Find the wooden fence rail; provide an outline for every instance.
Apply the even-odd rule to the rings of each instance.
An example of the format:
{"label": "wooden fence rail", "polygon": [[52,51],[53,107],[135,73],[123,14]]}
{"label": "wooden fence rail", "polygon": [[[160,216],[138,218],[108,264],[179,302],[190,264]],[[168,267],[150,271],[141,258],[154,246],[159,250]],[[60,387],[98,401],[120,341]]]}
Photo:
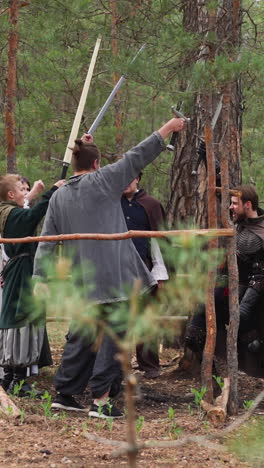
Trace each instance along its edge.
{"label": "wooden fence rail", "polygon": [[194,235],[205,236],[212,238],[217,237],[233,237],[236,231],[232,228],[222,229],[218,229],[199,229],[181,230],[159,231],[138,231],[132,230],[121,233],[114,233],[110,234],[100,233],[88,233],[64,234],[48,236],[31,236],[20,238],[1,238],[0,242],[4,244],[7,243],[19,243],[42,242],[56,242],[71,240],[78,240],[82,239],[91,240],[120,240],[139,237],[154,238],[163,238],[177,236],[190,236]]}

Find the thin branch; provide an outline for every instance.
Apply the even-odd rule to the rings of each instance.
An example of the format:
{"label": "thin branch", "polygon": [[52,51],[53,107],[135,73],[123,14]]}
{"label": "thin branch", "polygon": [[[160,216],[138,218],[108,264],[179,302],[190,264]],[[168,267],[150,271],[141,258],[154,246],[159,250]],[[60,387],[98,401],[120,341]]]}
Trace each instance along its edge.
{"label": "thin branch", "polygon": [[[238,429],[243,423],[249,419],[257,407],[264,398],[264,389],[255,399],[250,409],[243,415],[220,432],[204,436],[189,436],[173,441],[157,441],[153,440],[143,443],[136,444],[139,451],[140,450],[154,448],[173,448],[183,446],[191,443],[195,443],[206,448],[223,452],[228,451],[225,447],[216,443],[211,442],[211,440],[221,440],[228,434]],[[125,455],[131,450],[131,446],[127,442],[107,439],[90,433],[85,433],[84,436],[90,440],[110,446],[119,447],[116,451],[112,452],[108,457],[116,458]]]}

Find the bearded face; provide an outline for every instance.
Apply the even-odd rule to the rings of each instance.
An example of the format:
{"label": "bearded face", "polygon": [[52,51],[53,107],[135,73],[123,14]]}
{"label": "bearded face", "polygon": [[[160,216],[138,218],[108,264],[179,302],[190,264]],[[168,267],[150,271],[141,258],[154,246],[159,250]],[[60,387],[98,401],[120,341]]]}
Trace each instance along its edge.
{"label": "bearded face", "polygon": [[247,219],[248,210],[248,206],[246,205],[250,202],[243,203],[241,199],[241,198],[233,196],[231,198],[231,203],[229,208],[231,212],[233,222],[236,223],[243,220]]}

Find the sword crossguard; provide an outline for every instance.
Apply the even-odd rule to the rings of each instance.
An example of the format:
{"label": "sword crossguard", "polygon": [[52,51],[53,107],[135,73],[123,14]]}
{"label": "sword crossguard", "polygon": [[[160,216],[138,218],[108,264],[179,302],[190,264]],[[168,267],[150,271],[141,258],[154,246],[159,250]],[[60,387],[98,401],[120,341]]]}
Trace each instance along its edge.
{"label": "sword crossguard", "polygon": [[186,122],[190,122],[190,118],[187,117],[182,113],[176,109],[176,106],[171,106],[171,109],[175,116],[179,118],[183,118]]}
{"label": "sword crossguard", "polygon": [[[176,150],[175,149],[176,140],[178,136],[178,132],[173,132],[169,144],[166,146],[167,150],[172,151]],[[187,123],[190,122],[190,118],[187,117],[182,113],[176,109],[176,106],[171,106],[171,109],[174,115],[179,118],[183,118]]]}

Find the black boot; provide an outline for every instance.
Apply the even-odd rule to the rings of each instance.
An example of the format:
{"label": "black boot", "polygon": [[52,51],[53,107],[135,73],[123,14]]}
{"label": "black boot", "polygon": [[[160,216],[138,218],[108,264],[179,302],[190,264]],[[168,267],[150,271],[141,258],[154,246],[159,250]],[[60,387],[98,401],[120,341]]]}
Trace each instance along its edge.
{"label": "black boot", "polygon": [[4,374],[3,378],[1,382],[1,385],[5,391],[7,391],[13,379],[13,373],[14,369],[13,368],[9,366],[4,366],[6,367],[3,367]]}
{"label": "black boot", "polygon": [[13,379],[9,387],[8,392],[9,393],[14,395],[15,396],[21,397],[30,396],[30,392],[32,391],[32,387],[28,384],[26,383],[25,378],[26,380],[27,369],[25,368],[19,367],[15,367],[14,370]]}
{"label": "black boot", "polygon": [[16,367],[15,366],[14,371],[13,379],[9,387],[8,392],[8,393],[18,397],[28,397],[41,399],[42,395],[43,397],[43,392],[39,391],[38,391],[31,386],[26,380],[27,368]]}

